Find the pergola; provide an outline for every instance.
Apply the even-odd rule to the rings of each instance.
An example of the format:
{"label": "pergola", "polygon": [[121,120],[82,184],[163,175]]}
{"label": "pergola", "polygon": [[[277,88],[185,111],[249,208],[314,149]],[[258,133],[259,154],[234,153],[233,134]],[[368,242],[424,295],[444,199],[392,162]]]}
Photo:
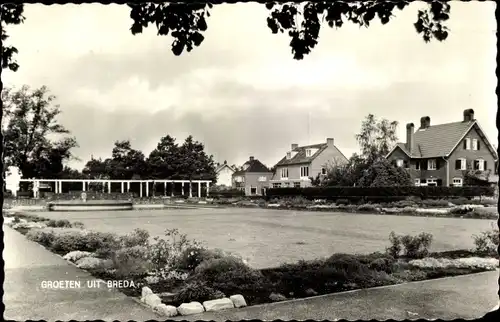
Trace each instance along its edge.
{"label": "pergola", "polygon": [[[206,184],[207,190],[207,198],[208,195],[210,180],[134,180],[122,180],[100,179],[20,179],[19,182],[30,182],[38,189],[40,182],[51,183],[55,183],[55,193],[57,194],[62,192],[62,186],[63,182],[68,182],[75,183],[82,182],[82,192],[87,191],[87,186],[91,183],[103,183],[103,193],[107,184],[107,192],[111,194],[111,183],[121,183],[121,193],[129,192],[131,183],[140,183],[140,197],[143,197],[143,187],[145,183],[145,194],[147,198],[149,195],[149,183],[163,183],[164,185],[165,195],[167,190],[167,184],[174,184],[178,183],[182,184],[182,195],[184,195],[184,188],[185,184],[189,184],[189,197],[192,197],[192,183],[196,183],[198,186],[198,196],[201,196],[201,192],[202,184]],[[172,189],[171,196],[175,196],[173,194],[174,189]]]}

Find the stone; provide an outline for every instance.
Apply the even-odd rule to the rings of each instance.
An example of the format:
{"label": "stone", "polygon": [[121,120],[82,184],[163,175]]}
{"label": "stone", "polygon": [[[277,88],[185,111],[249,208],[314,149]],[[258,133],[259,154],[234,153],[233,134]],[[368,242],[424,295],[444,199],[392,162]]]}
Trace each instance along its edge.
{"label": "stone", "polygon": [[314,290],[315,289],[310,288],[308,289],[306,289],[305,292],[306,296],[315,296],[319,294]]}
{"label": "stone", "polygon": [[83,269],[88,269],[101,268],[99,267],[105,268],[109,268],[113,265],[112,261],[108,260],[91,257],[84,257],[75,262],[77,266],[77,267]]}
{"label": "stone", "polygon": [[88,257],[93,257],[91,252],[83,251],[72,251],[63,256],[64,259],[73,262],[75,262],[83,258]]}
{"label": "stone", "polygon": [[154,276],[147,276],[145,279],[145,281],[149,284],[154,284],[158,283],[160,279],[158,278],[160,277]]}
{"label": "stone", "polygon": [[152,290],[148,287],[147,288],[146,286],[142,288],[141,295],[141,299],[145,298],[148,295],[154,294]]}
{"label": "stone", "polygon": [[177,309],[178,313],[183,316],[187,315],[196,314],[204,312],[204,308],[202,304],[198,302],[191,302],[189,303],[184,303],[180,305]]}
{"label": "stone", "polygon": [[269,297],[269,299],[273,302],[279,302],[287,300],[287,298],[283,295],[279,293],[271,293]]}
{"label": "stone", "polygon": [[178,315],[177,309],[175,306],[167,305],[163,303],[160,304],[155,306],[153,309],[154,312],[159,314],[163,316],[169,317],[173,317],[177,315]]}
{"label": "stone", "polygon": [[227,309],[234,308],[234,305],[232,301],[228,298],[220,298],[222,299],[218,299],[206,301],[203,302],[203,306],[207,312],[212,311],[217,311]]}
{"label": "stone", "polygon": [[230,296],[230,299],[233,303],[234,307],[238,308],[242,307],[246,307],[247,305],[247,304],[243,296],[239,294],[234,295]]}
{"label": "stone", "polygon": [[154,294],[151,294],[147,295],[143,298],[140,300],[144,303],[149,306],[153,308],[160,304],[161,304],[161,299],[158,295]]}

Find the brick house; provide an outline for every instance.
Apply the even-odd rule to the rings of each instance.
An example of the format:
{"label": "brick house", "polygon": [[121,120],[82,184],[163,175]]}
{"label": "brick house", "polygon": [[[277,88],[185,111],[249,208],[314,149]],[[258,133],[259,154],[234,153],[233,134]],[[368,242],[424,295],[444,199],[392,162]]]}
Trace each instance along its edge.
{"label": "brick house", "polygon": [[495,150],[478,123],[474,118],[474,112],[471,108],[463,111],[463,121],[431,126],[430,116],[422,117],[420,126],[415,132],[413,122],[406,125],[406,143],[399,143],[386,155],[387,159],[399,166],[409,169],[414,185],[441,186],[462,186],[464,181],[464,174],[468,169],[478,171],[479,176],[489,174],[491,178],[497,174],[496,163],[498,158]]}
{"label": "brick house", "polygon": [[232,188],[245,190],[245,195],[249,196],[254,195],[265,195],[265,189],[268,187],[268,183],[272,176],[272,172],[262,163],[258,160],[251,156],[250,156],[249,160],[244,163],[241,170],[236,171],[232,175]]}
{"label": "brick house", "polygon": [[291,144],[291,148],[281,160],[275,166],[276,170],[270,183],[272,188],[287,187],[307,187],[311,185],[310,177],[315,178],[319,175],[326,175],[328,165],[331,164],[337,166],[345,164],[349,161],[344,155],[334,144],[334,138],[327,138],[325,143],[303,146],[298,147],[298,144]]}

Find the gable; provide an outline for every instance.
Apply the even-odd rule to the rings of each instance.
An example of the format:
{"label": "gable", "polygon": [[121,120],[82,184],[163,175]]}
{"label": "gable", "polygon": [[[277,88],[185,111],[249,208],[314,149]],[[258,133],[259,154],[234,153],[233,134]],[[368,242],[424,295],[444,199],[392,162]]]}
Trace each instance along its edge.
{"label": "gable", "polygon": [[389,159],[409,158],[409,153],[406,149],[406,147],[404,143],[397,143],[391,151],[387,154],[386,158]]}
{"label": "gable", "polygon": [[464,134],[454,147],[451,149],[449,154],[452,154],[454,151],[463,146],[467,138],[473,139],[477,139],[479,143],[479,151],[477,152],[484,151],[486,148],[496,161],[498,159],[497,152],[492,145],[482,129],[476,121],[471,128],[466,132]]}
{"label": "gable", "polygon": [[[311,145],[299,147],[293,150],[292,152],[296,152],[292,158],[288,159],[286,155],[275,165],[277,166],[281,166],[295,164],[305,163],[309,163],[313,160],[327,147],[327,144],[314,144],[316,145]],[[308,158],[306,152],[309,148],[311,150],[311,154]]]}

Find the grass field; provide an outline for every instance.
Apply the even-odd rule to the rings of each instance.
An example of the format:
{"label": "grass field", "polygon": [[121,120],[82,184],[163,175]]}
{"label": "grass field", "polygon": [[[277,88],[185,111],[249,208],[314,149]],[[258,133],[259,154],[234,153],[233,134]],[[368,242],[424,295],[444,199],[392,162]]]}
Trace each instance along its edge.
{"label": "grass field", "polygon": [[490,229],[494,220],[487,220],[398,216],[331,213],[236,208],[229,209],[184,209],[100,212],[35,212],[38,215],[52,219],[64,219],[83,222],[88,229],[125,234],[136,228],[146,229],[153,236],[161,236],[166,229],[178,228],[181,233],[187,234],[189,238],[201,241],[210,248],[220,248],[224,250],[237,253],[247,260],[252,267],[257,268],[273,267],[285,262],[295,262],[301,259],[312,259],[340,252],[351,253],[365,253],[384,250],[388,245],[388,237],[391,231],[401,234],[417,234],[421,232],[431,233],[434,237],[431,250],[437,251],[473,248],[472,235]]}

